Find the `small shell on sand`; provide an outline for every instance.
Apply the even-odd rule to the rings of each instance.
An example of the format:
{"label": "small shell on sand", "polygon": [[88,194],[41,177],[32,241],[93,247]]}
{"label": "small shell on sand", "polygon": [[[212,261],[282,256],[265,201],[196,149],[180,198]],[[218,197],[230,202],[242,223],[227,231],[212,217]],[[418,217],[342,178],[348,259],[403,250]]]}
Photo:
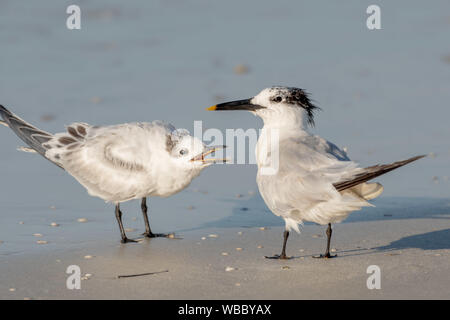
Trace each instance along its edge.
{"label": "small shell on sand", "polygon": [[87,218],[78,218],[77,221],[81,223],[84,223],[88,221]]}
{"label": "small shell on sand", "polygon": [[10,293],[11,292],[15,292],[17,290],[14,288],[9,288]]}
{"label": "small shell on sand", "polygon": [[216,234],[209,234],[208,237],[213,238],[218,238],[218,235]]}
{"label": "small shell on sand", "polygon": [[258,245],[257,248],[259,249],[264,248],[262,245]]}
{"label": "small shell on sand", "polygon": [[38,237],[42,237],[43,235],[39,233],[34,233],[33,236]]}
{"label": "small shell on sand", "polygon": [[49,122],[54,120],[55,118],[56,117],[52,114],[43,114],[42,116],[41,114],[40,120],[44,122]]}
{"label": "small shell on sand", "polygon": [[223,256],[227,256],[230,254],[227,252],[222,252],[221,255]]}
{"label": "small shell on sand", "polygon": [[85,254],[84,259],[91,259],[95,256],[90,255],[86,255]]}
{"label": "small shell on sand", "polygon": [[86,274],[82,277],[81,276],[81,280],[89,280],[90,278],[91,276],[92,278],[92,274],[88,274],[90,273]]}
{"label": "small shell on sand", "polygon": [[250,71],[248,66],[247,66],[243,64],[239,64],[235,66],[233,70],[235,74],[240,74],[238,75],[246,74]]}
{"label": "small shell on sand", "polygon": [[50,225],[50,226],[54,227],[58,227],[61,226],[57,223],[56,222],[52,222]]}
{"label": "small shell on sand", "polygon": [[132,228],[125,228],[125,231],[128,232],[133,232],[137,230],[133,228]]}
{"label": "small shell on sand", "polygon": [[258,229],[263,231],[268,229],[265,227],[261,227]]}
{"label": "small shell on sand", "polygon": [[19,224],[23,225],[25,223],[22,221],[20,221]]}
{"label": "small shell on sand", "polygon": [[332,247],[331,252],[336,252],[338,250],[334,248],[333,249]]}
{"label": "small shell on sand", "polygon": [[96,104],[100,103],[102,99],[100,98],[101,97],[95,96],[91,98],[90,101],[91,102],[95,104]]}
{"label": "small shell on sand", "polygon": [[46,244],[49,242],[45,240],[39,240],[35,242],[38,244]]}
{"label": "small shell on sand", "polygon": [[244,249],[239,247],[238,247],[237,246],[236,251],[242,251]]}
{"label": "small shell on sand", "polygon": [[226,273],[227,272],[235,271],[236,269],[236,268],[228,266],[225,268]]}
{"label": "small shell on sand", "polygon": [[206,237],[201,237],[201,240],[206,240]]}
{"label": "small shell on sand", "polygon": [[239,283],[235,283],[235,286],[240,287],[242,285]]}
{"label": "small shell on sand", "polygon": [[283,265],[282,270],[287,270],[291,268],[288,266],[284,266]]}

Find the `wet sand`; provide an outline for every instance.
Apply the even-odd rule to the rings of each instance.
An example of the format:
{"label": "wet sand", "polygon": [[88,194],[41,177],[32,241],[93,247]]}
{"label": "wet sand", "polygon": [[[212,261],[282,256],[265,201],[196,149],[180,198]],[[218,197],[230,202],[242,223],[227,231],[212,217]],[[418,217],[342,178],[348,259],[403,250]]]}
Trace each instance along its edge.
{"label": "wet sand", "polygon": [[[0,299],[7,299],[348,299],[446,299],[450,298],[450,223],[446,215],[431,216],[427,214],[422,217],[407,219],[388,218],[380,221],[361,221],[335,225],[332,246],[338,257],[331,259],[315,259],[311,257],[323,252],[325,244],[324,227],[313,225],[304,226],[300,235],[292,234],[288,243],[288,252],[293,258],[289,260],[268,260],[263,256],[279,253],[283,228],[278,226],[241,228],[206,228],[178,233],[183,239],[146,239],[136,244],[119,244],[112,233],[110,238],[87,243],[81,248],[47,250],[38,254],[0,256]],[[67,290],[66,285],[66,268],[70,265],[79,265],[82,276],[90,274],[87,280],[81,280],[81,290]],[[366,272],[369,265],[378,265],[381,271],[381,289],[369,290],[365,284],[369,276]],[[151,272],[156,274],[129,278],[118,278],[119,275],[131,275]],[[129,234],[138,236],[137,231]]]}

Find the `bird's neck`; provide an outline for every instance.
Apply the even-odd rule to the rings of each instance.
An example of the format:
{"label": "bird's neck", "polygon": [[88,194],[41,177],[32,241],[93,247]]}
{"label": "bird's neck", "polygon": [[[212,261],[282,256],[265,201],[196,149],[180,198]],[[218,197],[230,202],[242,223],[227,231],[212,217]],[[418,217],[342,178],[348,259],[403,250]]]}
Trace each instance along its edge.
{"label": "bird's neck", "polygon": [[277,165],[282,159],[279,158],[281,145],[283,140],[293,137],[297,138],[310,135],[310,134],[307,130],[307,124],[305,119],[300,112],[293,112],[291,113],[286,112],[282,113],[272,114],[274,116],[268,117],[262,117],[264,121],[264,125],[258,140],[256,151],[256,157],[259,170],[263,168],[268,168],[270,173],[270,168],[276,167]]}
{"label": "bird's neck", "polygon": [[286,109],[270,110],[271,111],[260,115],[264,122],[264,128],[269,129],[277,129],[281,131],[302,131],[306,132],[307,128],[307,116],[304,110],[300,108],[297,109],[293,108]]}

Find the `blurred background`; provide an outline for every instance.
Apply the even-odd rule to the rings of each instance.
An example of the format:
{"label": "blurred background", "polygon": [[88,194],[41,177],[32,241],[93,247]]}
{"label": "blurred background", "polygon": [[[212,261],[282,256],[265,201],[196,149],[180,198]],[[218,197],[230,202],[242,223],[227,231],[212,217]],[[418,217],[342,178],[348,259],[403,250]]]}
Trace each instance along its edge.
{"label": "blurred background", "polygon": [[[147,1],[25,1],[1,0],[0,8],[0,103],[36,126],[51,132],[63,131],[64,125],[77,121],[100,125],[139,121],[166,120],[177,126],[192,131],[194,120],[203,120],[203,128],[262,128],[261,121],[248,113],[206,113],[205,108],[218,102],[251,97],[266,87],[274,85],[294,86],[306,89],[322,110],[317,116],[314,132],[347,149],[350,157],[365,166],[395,161],[419,154],[430,154],[427,158],[381,178],[385,199],[404,197],[449,199],[450,195],[450,40],[450,2],[445,0],[429,3],[422,1],[212,1],[208,0],[190,1],[173,0]],[[76,217],[87,216],[107,220],[107,230],[114,228],[113,207],[89,196],[77,182],[55,166],[36,155],[17,152],[16,147],[23,144],[9,129],[0,126],[0,214],[4,233],[29,213],[28,219],[71,221]],[[171,198],[150,200],[150,207],[162,231],[195,227],[202,223],[224,218],[231,213],[237,200],[243,197],[258,199],[258,206],[265,208],[257,194],[255,165],[217,165],[204,171],[187,190]],[[68,30],[66,9],[71,3],[81,7],[81,30]],[[381,7],[381,30],[368,30],[366,9],[372,3]],[[138,203],[125,205],[139,219]]]}

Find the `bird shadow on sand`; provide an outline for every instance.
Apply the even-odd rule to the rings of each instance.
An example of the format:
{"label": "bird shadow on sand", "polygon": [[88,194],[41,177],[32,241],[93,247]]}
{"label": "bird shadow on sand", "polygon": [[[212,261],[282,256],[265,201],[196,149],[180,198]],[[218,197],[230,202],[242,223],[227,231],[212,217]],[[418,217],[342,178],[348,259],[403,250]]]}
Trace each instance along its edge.
{"label": "bird shadow on sand", "polygon": [[[372,201],[375,206],[366,208],[352,213],[343,223],[398,220],[407,219],[450,219],[450,199],[428,198],[389,197]],[[262,199],[259,195],[255,195],[249,198],[231,199],[221,199],[221,201],[234,202],[232,211],[230,215],[218,220],[211,221],[203,224],[195,229],[218,228],[243,228],[268,227],[284,227],[284,221],[280,218],[272,214],[270,210],[266,207]],[[404,237],[389,244],[384,246],[369,248],[359,248],[344,250],[337,252],[337,258],[349,256],[355,256],[371,254],[379,252],[395,255],[397,250],[413,248],[425,250],[429,250],[450,249],[450,228],[436,231]],[[291,257],[292,259],[305,258],[311,257],[311,255],[296,255]],[[314,223],[304,223],[306,228]]]}
{"label": "bird shadow on sand", "polygon": [[450,249],[450,229],[445,229],[441,230],[435,231],[404,237],[398,240],[394,241],[387,245],[374,248],[375,250],[388,251],[405,249],[409,249],[413,248],[425,250],[437,250]]}
{"label": "bird shadow on sand", "polygon": [[[388,245],[370,248],[360,248],[345,250],[338,250],[337,257],[361,256],[362,255],[372,254],[378,252],[383,252],[389,255],[401,255],[397,251],[407,249],[437,250],[441,250],[450,249],[450,229],[445,229],[404,237],[398,240],[393,241]],[[293,257],[294,258],[307,257],[306,254],[305,256]]]}
{"label": "bird shadow on sand", "polygon": [[[450,199],[417,198],[401,197],[387,197],[370,202],[376,207],[367,207],[352,213],[341,223],[346,223],[370,221],[396,220],[403,219],[450,219]],[[284,226],[284,220],[274,215],[266,206],[262,198],[258,194],[249,198],[237,199],[222,199],[218,201],[226,201],[234,203],[232,211],[230,215],[218,220],[211,221],[201,225],[195,229],[212,228],[236,228],[271,227],[280,227]],[[305,226],[314,224],[305,222]]]}

